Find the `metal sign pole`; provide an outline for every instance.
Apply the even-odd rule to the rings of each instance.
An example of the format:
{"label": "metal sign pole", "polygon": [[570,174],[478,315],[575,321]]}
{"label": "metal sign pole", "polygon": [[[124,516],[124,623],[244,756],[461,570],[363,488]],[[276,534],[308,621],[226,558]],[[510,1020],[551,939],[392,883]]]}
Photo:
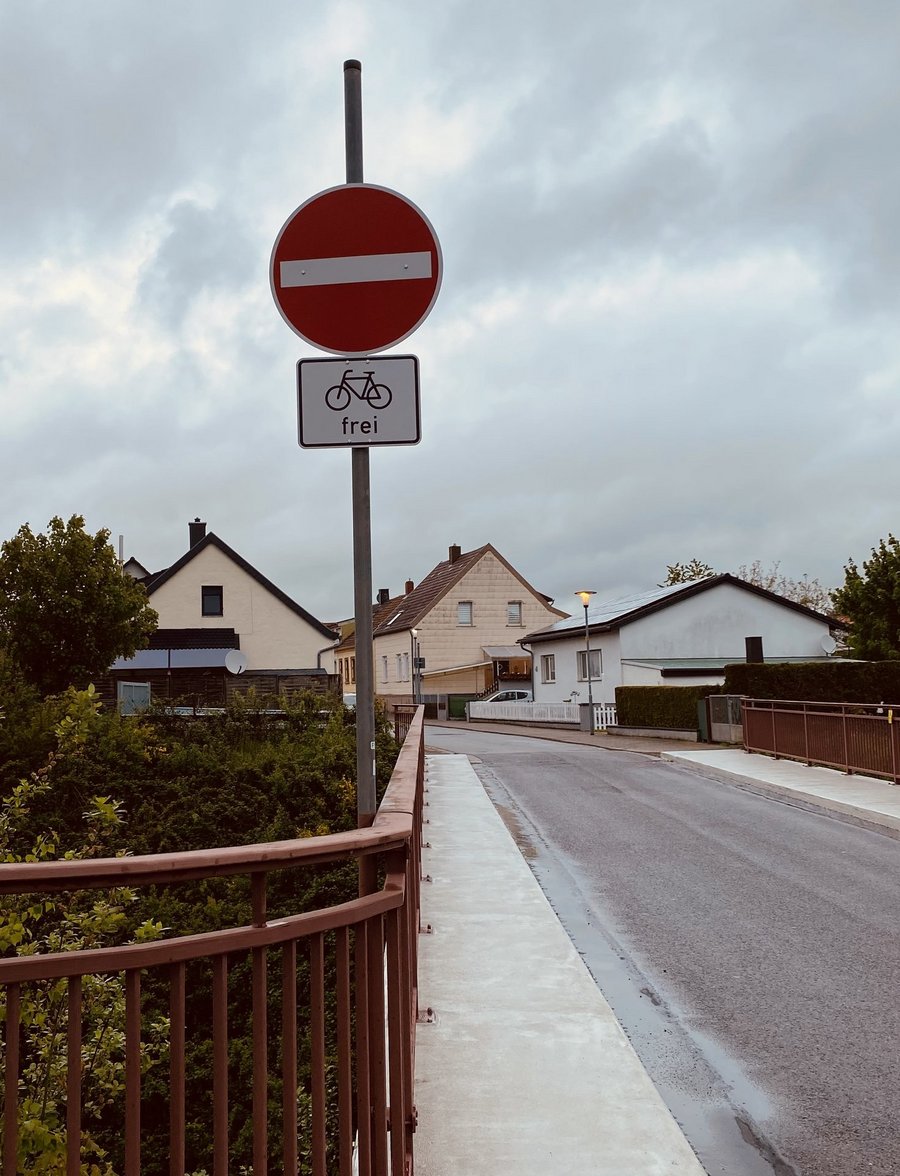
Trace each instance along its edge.
{"label": "metal sign pole", "polygon": [[[355,634],[357,685],[356,723],[357,781],[357,814],[359,828],[373,824],[376,809],[374,719],[374,704],[370,474],[368,447],[354,447],[351,451]],[[344,62],[344,86],[346,183],[363,183],[363,157],[361,91],[361,63],[355,59]],[[373,858],[360,858],[360,893],[371,893],[375,886],[375,863]]]}

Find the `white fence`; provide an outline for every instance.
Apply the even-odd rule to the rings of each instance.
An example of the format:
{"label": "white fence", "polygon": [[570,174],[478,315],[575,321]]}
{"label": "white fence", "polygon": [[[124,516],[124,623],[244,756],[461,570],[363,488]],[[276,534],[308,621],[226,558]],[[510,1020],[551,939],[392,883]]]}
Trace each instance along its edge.
{"label": "white fence", "polygon": [[[553,703],[518,702],[495,702],[473,701],[467,704],[467,715],[469,719],[511,722],[571,724],[577,726],[580,722],[580,704],[567,702]],[[616,709],[614,703],[594,704],[594,724],[596,729],[603,729],[616,723]]]}

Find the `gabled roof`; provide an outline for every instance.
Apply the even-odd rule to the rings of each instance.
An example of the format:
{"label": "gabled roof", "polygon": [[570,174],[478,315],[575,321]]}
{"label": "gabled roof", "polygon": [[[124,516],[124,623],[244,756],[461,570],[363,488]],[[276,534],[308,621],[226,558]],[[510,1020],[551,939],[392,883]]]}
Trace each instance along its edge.
{"label": "gabled roof", "polygon": [[[373,633],[384,619],[397,609],[404,597],[397,596],[383,603],[376,603],[373,607]],[[340,622],[347,625],[343,638],[334,650],[335,655],[355,651],[355,621]]]}
{"label": "gabled roof", "polygon": [[553,609],[548,602],[549,598],[538,592],[525,580],[491,544],[486,544],[481,547],[461,554],[452,563],[449,558],[437,565],[411,592],[395,601],[388,602],[395,608],[386,607],[384,620],[379,619],[374,628],[374,637],[414,628],[466,573],[470,571],[488,552],[497,558],[531,595],[540,600],[543,605],[561,616],[566,616],[561,610]]}
{"label": "gabled roof", "polygon": [[[592,633],[608,632],[722,584],[730,584],[826,624],[833,628],[847,628],[846,623],[726,573],[687,582],[666,586],[597,603],[588,609],[588,626]],[[528,635],[521,640],[526,643],[546,641],[570,633],[583,633],[585,625],[583,614],[580,618],[576,615],[547,628]]]}
{"label": "gabled roof", "polygon": [[217,536],[210,531],[170,567],[150,577],[145,583],[148,595],[152,596],[154,592],[176,575],[205,549],[215,547],[288,608],[329,640],[335,640],[339,635],[327,627],[269,580]]}

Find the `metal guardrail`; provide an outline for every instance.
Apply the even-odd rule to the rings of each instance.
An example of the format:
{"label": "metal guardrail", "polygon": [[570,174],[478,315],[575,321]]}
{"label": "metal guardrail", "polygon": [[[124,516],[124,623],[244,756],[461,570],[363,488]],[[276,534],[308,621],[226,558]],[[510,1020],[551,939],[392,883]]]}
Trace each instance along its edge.
{"label": "metal guardrail", "polygon": [[900,709],[881,704],[815,703],[798,701],[742,699],[744,745],[746,750],[768,753],[775,757],[799,760],[808,764],[836,768],[850,774],[857,772],[884,778],[900,784]]}
{"label": "metal guardrail", "polygon": [[[66,984],[67,1174],[81,1172],[82,978],[113,973],[125,976],[124,1099],[113,1111],[122,1126],[126,1176],[141,1173],[141,1103],[142,975],[148,972],[167,979],[169,995],[169,1149],[171,1173],[185,1173],[185,1036],[207,1035],[211,1057],[209,1119],[214,1176],[227,1176],[230,1165],[228,1044],[229,958],[250,958],[252,971],[252,1148],[254,1176],[266,1174],[269,1126],[269,1053],[278,1037],[283,1101],[280,1118],[283,1172],[296,1173],[299,1153],[309,1152],[315,1176],[333,1172],[404,1176],[412,1172],[413,1092],[417,1003],[417,959],[424,766],[423,711],[418,708],[372,827],[339,834],[265,844],[138,857],[0,865],[0,894],[48,893],[119,886],[163,886],[230,875],[248,875],[251,884],[252,924],[142,944],[0,959],[0,991],[6,1007],[2,1176],[17,1172],[18,1103],[21,1066],[22,997],[25,986],[60,980]],[[376,854],[385,878],[381,890],[325,909],[268,920],[265,910],[269,873],[358,859]],[[186,1025],[186,990],[198,966],[212,973],[212,1018],[209,1026]],[[298,1047],[311,1056],[311,1126],[305,1134],[297,1124]],[[307,1039],[298,1029],[297,971],[298,947],[308,951],[310,1021]],[[270,954],[281,955],[280,1027],[269,1024],[272,995],[267,985]],[[336,1094],[329,1095],[326,1085],[326,1056],[337,1057]],[[326,1116],[337,1124],[337,1143],[326,1141]]]}

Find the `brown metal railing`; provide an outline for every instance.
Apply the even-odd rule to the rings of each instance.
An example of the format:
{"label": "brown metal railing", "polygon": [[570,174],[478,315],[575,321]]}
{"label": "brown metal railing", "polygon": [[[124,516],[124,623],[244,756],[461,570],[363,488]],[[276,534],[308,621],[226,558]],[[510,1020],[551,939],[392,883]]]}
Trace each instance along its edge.
{"label": "brown metal railing", "polygon": [[797,701],[742,699],[743,733],[745,750],[768,753],[778,758],[800,760],[807,764],[837,768],[849,774],[856,772],[888,779],[900,784],[900,707],[870,704],[818,703]]}
{"label": "brown metal railing", "polygon": [[398,703],[394,705],[393,713],[395,740],[401,744],[406,738],[411,724],[419,708],[417,704]]}
{"label": "brown metal railing", "polygon": [[[281,1172],[298,1172],[298,1149],[310,1154],[313,1174],[351,1176],[355,1141],[360,1175],[412,1173],[413,1091],[417,1005],[417,947],[424,764],[423,711],[418,708],[372,827],[340,834],[264,844],[142,857],[0,865],[0,894],[29,894],[143,885],[163,886],[230,875],[248,875],[251,884],[252,920],[249,925],[140,944],[0,960],[0,986],[6,1007],[2,1176],[17,1172],[18,1104],[22,1059],[22,997],[30,984],[62,979],[67,985],[67,1174],[81,1172],[82,977],[114,973],[125,977],[124,1098],[115,1111],[124,1139],[124,1173],[133,1176],[141,1172],[141,1091],[142,983],[145,975],[166,977],[169,996],[169,1171],[180,1176],[185,1172],[185,1036],[207,1035],[211,1067],[207,1108],[214,1176],[226,1176],[232,1165],[229,1135],[229,966],[249,957],[252,980],[252,1159],[254,1176],[265,1176],[269,1162],[269,1050],[278,1045],[283,1096],[280,1118]],[[268,920],[265,910],[269,873],[353,860],[376,854],[384,879],[381,890],[329,908]],[[212,1014],[209,1026],[186,1025],[186,994],[198,964],[211,972]],[[311,1058],[311,1123],[305,1132],[298,1125],[298,1045]],[[309,1027],[299,1029],[297,989],[298,949],[309,959]],[[268,985],[271,952],[281,956],[280,996],[274,1000]],[[336,1075],[326,1080],[326,1057],[336,1058]],[[267,1023],[274,1002],[281,1018],[277,1027]],[[326,1122],[337,1126],[327,1138]]]}

